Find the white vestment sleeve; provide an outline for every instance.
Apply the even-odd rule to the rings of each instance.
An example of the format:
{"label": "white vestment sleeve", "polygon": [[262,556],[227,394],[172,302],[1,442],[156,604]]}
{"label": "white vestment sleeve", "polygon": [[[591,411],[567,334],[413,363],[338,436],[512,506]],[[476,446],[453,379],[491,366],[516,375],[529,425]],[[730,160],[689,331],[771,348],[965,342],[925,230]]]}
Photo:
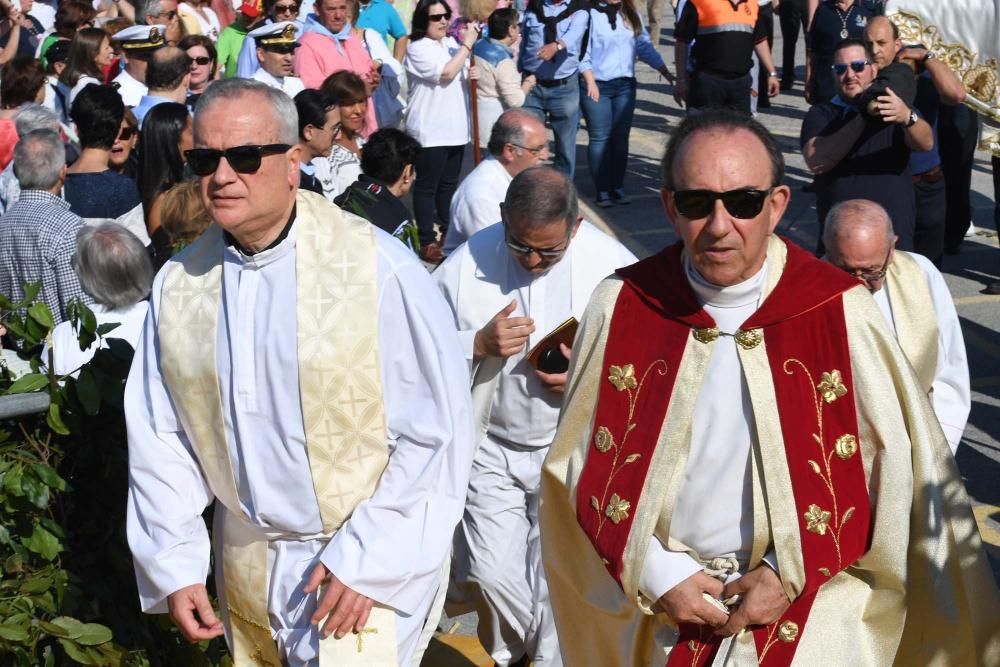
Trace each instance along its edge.
{"label": "white vestment sleeve", "polygon": [[686,579],[698,572],[703,571],[702,565],[686,553],[667,550],[660,540],[654,535],[649,541],[646,554],[640,574],[639,585],[639,591],[652,602],[655,602],[667,592]]}
{"label": "white vestment sleeve", "polygon": [[938,361],[932,386],[931,401],[936,415],[954,454],[960,443],[971,408],[971,388],[966,349],[960,323],[951,294],[940,272],[923,256],[912,254],[927,278],[930,289],[938,327]]}
{"label": "white vestment sleeve", "polygon": [[375,493],[357,507],[323,552],[321,560],[331,572],[352,589],[405,614],[414,613],[429,591],[437,586],[441,568],[450,551],[454,529],[463,512],[474,447],[468,365],[460,352],[452,315],[428,273],[398,241],[380,233],[379,270],[388,272],[380,283],[379,340],[390,458]]}
{"label": "white vestment sleeve", "polygon": [[127,535],[134,562],[141,608],[148,613],[167,613],[166,596],[190,584],[205,583],[210,564],[210,545],[208,533],[202,514],[213,498],[180,424],[160,373],[158,340],[156,335],[158,307],[163,275],[162,271],[154,283],[152,302],[136,351],[125,390],[124,403],[127,424],[129,457],[129,492],[127,510]]}

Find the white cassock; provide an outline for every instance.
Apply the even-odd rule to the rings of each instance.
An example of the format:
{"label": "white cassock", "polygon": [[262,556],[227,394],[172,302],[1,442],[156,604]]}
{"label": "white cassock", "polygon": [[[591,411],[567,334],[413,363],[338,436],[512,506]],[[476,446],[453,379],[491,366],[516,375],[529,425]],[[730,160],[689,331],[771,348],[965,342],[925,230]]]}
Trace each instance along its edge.
{"label": "white cassock", "polygon": [[306,87],[298,77],[293,76],[277,77],[267,72],[261,66],[254,74],[252,78],[269,86],[284,91],[289,97],[293,98]]}
{"label": "white cassock", "polygon": [[[936,267],[922,255],[896,250],[896,254],[905,254],[916,262],[926,279],[938,328],[937,360],[930,399],[936,415],[953,453],[959,445],[971,410],[971,391],[967,355],[960,323],[951,294],[943,277]],[[889,284],[885,282],[883,288],[873,294],[874,298],[894,334],[896,334],[896,323],[893,315],[892,296]]]}
{"label": "white cassock", "polygon": [[[690,451],[682,484],[670,526],[670,536],[708,558],[720,557],[733,560],[721,575],[730,581],[739,577],[737,570],[744,571],[751,557],[754,535],[750,456],[756,431],[752,406],[735,339],[731,336],[720,336],[715,342],[693,413]],[[707,281],[685,260],[687,277],[699,302],[712,317],[721,332],[732,334],[758,309],[767,276],[767,262],[755,276],[737,285],[720,287]],[[668,551],[657,536],[650,541],[640,575],[639,589],[649,600],[656,600],[685,579],[705,569],[705,565],[683,551]],[[764,555],[765,562],[777,572],[777,559],[773,548]],[[671,646],[674,640],[665,640],[662,645]],[[663,632],[673,632],[664,625]]]}
{"label": "white cassock", "polygon": [[[465,514],[456,535],[455,580],[454,603],[473,602],[479,617],[479,637],[498,665],[506,665],[527,652],[537,665],[562,665],[542,567],[537,516],[541,467],[556,430],[562,396],[545,389],[525,358],[527,351],[572,315],[579,319],[597,283],[617,269],[635,262],[636,257],[618,242],[584,221],[564,257],[544,273],[533,277],[511,255],[505,243],[503,224],[493,224],[461,246],[433,273],[452,309],[465,355],[471,365],[477,445]],[[523,351],[504,360],[492,357],[473,363],[473,342],[476,332],[514,299],[518,306],[510,317],[531,316],[536,327]]]}
{"label": "white cassock", "polygon": [[148,94],[148,88],[144,83],[140,82],[130,75],[127,70],[122,70],[112,81],[120,85],[118,91],[126,107],[133,107],[137,106],[142,98]]}
{"label": "white cassock", "polygon": [[[396,611],[399,665],[409,665],[449,552],[453,531],[464,503],[472,455],[468,374],[448,310],[426,271],[399,241],[377,230],[378,335],[389,460],[372,497],[361,502],[329,541],[276,539],[268,545],[268,609],[278,649],[290,665],[316,664],[318,633],[309,623],[317,598],[302,594],[303,580],[320,560],[349,587]],[[217,351],[217,367],[229,450],[242,508],[256,525],[271,533],[307,535],[323,531],[306,450],[296,357],[295,252],[296,230],[294,224],[287,237],[275,247],[249,257],[227,246],[224,260]],[[154,282],[150,308],[125,393],[130,455],[128,534],[134,557],[142,610],[153,613],[167,612],[167,595],[185,586],[204,582],[209,570],[209,537],[201,515],[213,498],[162,380],[157,330],[165,269]]]}
{"label": "white cassock", "polygon": [[480,163],[462,182],[453,197],[450,207],[449,224],[444,241],[443,252],[447,256],[476,233],[500,221],[500,204],[504,201],[512,176],[500,162],[491,155]]}

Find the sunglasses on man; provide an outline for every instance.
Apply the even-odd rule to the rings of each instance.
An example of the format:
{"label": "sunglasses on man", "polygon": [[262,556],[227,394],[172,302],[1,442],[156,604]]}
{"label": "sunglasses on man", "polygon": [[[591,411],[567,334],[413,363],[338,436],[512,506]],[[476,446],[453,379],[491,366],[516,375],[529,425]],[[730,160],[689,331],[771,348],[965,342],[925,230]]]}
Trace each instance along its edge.
{"label": "sunglasses on man", "polygon": [[263,47],[265,51],[283,55],[294,55],[297,46],[294,44],[279,44],[275,45],[268,45]]}
{"label": "sunglasses on man", "polygon": [[831,66],[831,70],[838,76],[842,76],[847,70],[849,66],[854,73],[860,73],[864,71],[865,67],[871,64],[871,61],[867,60],[860,60],[858,61],[852,61],[849,63],[838,63]]}
{"label": "sunglasses on man", "polygon": [[246,174],[256,173],[260,168],[263,157],[287,152],[292,147],[287,144],[271,144],[267,145],[248,145],[229,148],[224,150],[203,148],[197,148],[188,150],[184,153],[191,171],[196,175],[202,177],[214,174],[219,165],[221,158],[225,157],[231,168],[237,173]]}
{"label": "sunglasses on man", "polygon": [[733,217],[741,219],[750,219],[759,215],[768,196],[774,188],[763,190],[746,188],[722,192],[717,192],[709,190],[690,190],[676,191],[672,193],[673,199],[678,212],[688,219],[701,219],[709,216],[714,208],[716,201],[721,200],[725,208]]}

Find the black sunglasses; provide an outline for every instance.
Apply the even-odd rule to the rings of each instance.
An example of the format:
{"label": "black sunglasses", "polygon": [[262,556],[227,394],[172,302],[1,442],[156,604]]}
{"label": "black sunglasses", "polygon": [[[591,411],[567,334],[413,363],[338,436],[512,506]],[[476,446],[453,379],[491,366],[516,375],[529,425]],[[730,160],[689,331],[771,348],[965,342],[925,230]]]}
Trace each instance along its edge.
{"label": "black sunglasses", "polygon": [[125,141],[129,141],[136,134],[136,130],[131,127],[127,126],[120,129],[117,140]]}
{"label": "black sunglasses", "polygon": [[672,196],[679,213],[688,219],[699,219],[707,217],[712,211],[717,200],[721,200],[725,208],[732,216],[742,219],[749,219],[757,216],[761,211],[767,197],[774,188],[770,188],[766,190],[748,189],[741,189],[724,192],[717,192],[709,190],[695,190],[675,191]]}
{"label": "black sunglasses", "polygon": [[273,12],[275,15],[289,13],[293,14],[297,14],[299,10],[298,6],[294,4],[290,5],[278,5],[276,4],[273,9]]}
{"label": "black sunglasses", "polygon": [[849,63],[838,63],[831,66],[832,71],[838,76],[842,76],[846,71],[849,66],[856,74],[864,71],[865,67],[871,64],[871,61],[867,60],[860,60],[858,61],[853,61]]}
{"label": "black sunglasses", "polygon": [[243,174],[255,173],[260,167],[263,156],[278,154],[286,152],[292,147],[287,144],[270,144],[268,145],[249,145],[233,147],[223,150],[203,148],[197,148],[188,150],[184,153],[192,172],[198,176],[204,177],[212,174],[217,170],[221,158],[225,157],[227,161],[234,171]]}
{"label": "black sunglasses", "polygon": [[191,58],[193,64],[196,64],[200,66],[206,66],[210,64],[213,60],[208,56],[199,56]]}
{"label": "black sunglasses", "polygon": [[430,14],[429,13],[428,18],[429,22],[437,22],[443,19],[450,20],[451,16],[449,12],[444,13]]}
{"label": "black sunglasses", "polygon": [[294,55],[297,46],[294,44],[279,44],[275,45],[266,45],[263,50],[273,53],[284,55]]}

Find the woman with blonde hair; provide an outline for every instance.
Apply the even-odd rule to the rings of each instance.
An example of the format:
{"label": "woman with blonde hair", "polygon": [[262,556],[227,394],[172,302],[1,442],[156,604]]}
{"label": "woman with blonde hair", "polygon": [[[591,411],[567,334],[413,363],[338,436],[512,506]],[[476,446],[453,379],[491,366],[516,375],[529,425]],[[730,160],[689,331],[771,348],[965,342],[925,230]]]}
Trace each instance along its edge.
{"label": "woman with blonde hair", "polygon": [[168,235],[172,252],[176,253],[198,238],[212,222],[200,194],[198,181],[187,181],[175,185],[162,194],[159,213],[161,225]]}

